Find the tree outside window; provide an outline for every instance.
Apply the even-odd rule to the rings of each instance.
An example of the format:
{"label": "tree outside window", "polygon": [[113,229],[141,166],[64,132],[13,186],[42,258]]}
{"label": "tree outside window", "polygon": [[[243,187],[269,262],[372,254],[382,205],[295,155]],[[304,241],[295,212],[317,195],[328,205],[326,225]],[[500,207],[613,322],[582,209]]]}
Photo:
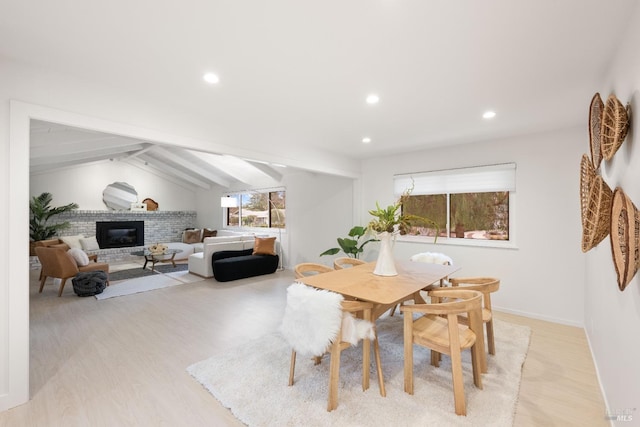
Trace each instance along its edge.
{"label": "tree outside window", "polygon": [[240,206],[236,208],[227,208],[227,226],[238,226],[254,228],[285,228],[286,209],[285,211],[286,201],[285,191],[279,191],[261,192],[257,191],[255,192],[241,193],[233,196],[240,200]]}

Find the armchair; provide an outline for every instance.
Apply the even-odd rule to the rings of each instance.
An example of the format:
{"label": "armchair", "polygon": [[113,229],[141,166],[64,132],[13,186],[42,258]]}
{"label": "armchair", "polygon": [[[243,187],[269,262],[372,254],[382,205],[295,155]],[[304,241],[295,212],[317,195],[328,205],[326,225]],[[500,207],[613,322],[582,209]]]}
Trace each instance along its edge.
{"label": "armchair", "polygon": [[59,289],[58,296],[61,296],[67,279],[75,277],[78,272],[96,271],[101,270],[108,274],[109,270],[109,263],[104,263],[92,262],[85,266],[78,266],[76,262],[71,256],[67,254],[66,250],[60,247],[47,247],[43,246],[34,248],[42,266],[39,293],[42,293],[43,288],[47,278],[49,277],[62,279]]}

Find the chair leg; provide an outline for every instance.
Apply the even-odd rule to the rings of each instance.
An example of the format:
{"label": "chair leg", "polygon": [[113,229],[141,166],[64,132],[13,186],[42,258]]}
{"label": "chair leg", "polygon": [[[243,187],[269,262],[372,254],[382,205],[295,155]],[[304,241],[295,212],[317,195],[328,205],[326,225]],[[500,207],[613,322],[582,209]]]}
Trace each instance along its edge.
{"label": "chair leg", "polygon": [[454,394],[455,413],[458,415],[466,415],[466,406],[464,392],[464,385],[461,360],[460,347],[451,349],[451,361],[452,375]]}
{"label": "chair leg", "polygon": [[41,278],[40,282],[39,293],[42,293],[45,282],[46,282],[47,276],[41,274]]}
{"label": "chair leg", "polygon": [[338,404],[338,385],[339,379],[340,357],[341,350],[339,340],[335,340],[331,347],[330,373],[329,378],[329,389],[328,404],[327,411],[331,411],[337,408]]}
{"label": "chair leg", "polygon": [[58,296],[61,297],[66,282],[66,278],[62,278],[64,279],[61,279],[61,282],[59,290]]}
{"label": "chair leg", "polygon": [[470,348],[472,359],[472,369],[473,373],[474,383],[477,388],[482,389],[482,373],[483,373],[481,365],[481,356],[484,352],[484,348],[480,347],[477,342]]}
{"label": "chair leg", "polygon": [[487,338],[488,344],[488,350],[489,354],[494,355],[495,355],[495,344],[494,339],[493,322],[491,319],[490,321],[486,323]]}
{"label": "chair leg", "polygon": [[369,388],[370,382],[370,369],[371,345],[371,341],[367,339],[363,339],[362,342],[363,349],[362,364],[362,386],[364,392]]}
{"label": "chair leg", "polygon": [[412,396],[414,392],[413,387],[413,319],[411,315],[405,315],[404,318],[404,391]]}
{"label": "chair leg", "polygon": [[296,360],[296,354],[295,350],[292,350],[290,368],[289,382],[288,385],[291,386],[293,385],[294,381],[295,364]]}
{"label": "chair leg", "polygon": [[435,367],[439,367],[440,362],[441,358],[441,354],[438,352],[434,350],[431,350],[431,355],[430,359],[431,361],[431,365]]}

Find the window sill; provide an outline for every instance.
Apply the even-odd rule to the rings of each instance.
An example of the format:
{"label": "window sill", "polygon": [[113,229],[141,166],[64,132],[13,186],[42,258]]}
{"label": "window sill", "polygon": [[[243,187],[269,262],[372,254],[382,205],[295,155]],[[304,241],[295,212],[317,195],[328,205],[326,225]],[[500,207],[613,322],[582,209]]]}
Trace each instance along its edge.
{"label": "window sill", "polygon": [[[435,243],[437,245],[463,246],[476,247],[483,247],[507,249],[519,249],[514,241],[488,240],[475,239],[455,238],[439,237]],[[417,243],[425,244],[426,243],[434,244],[433,237],[421,236],[411,236],[405,235],[403,236],[397,236],[396,241],[400,242]]]}

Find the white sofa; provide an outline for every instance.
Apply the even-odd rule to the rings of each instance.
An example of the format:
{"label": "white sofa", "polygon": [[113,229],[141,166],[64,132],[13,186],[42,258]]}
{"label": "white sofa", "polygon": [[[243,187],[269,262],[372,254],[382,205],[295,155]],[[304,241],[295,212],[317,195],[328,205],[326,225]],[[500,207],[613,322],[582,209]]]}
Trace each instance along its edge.
{"label": "white sofa", "polygon": [[[189,255],[188,260],[188,266],[189,272],[207,278],[213,277],[212,260],[212,254],[215,252],[229,250],[243,250],[253,248],[255,239],[254,235],[250,235],[220,230],[217,237],[206,237],[201,245],[202,250]],[[221,231],[225,232],[221,235]],[[195,246],[198,244],[192,244]]]}

